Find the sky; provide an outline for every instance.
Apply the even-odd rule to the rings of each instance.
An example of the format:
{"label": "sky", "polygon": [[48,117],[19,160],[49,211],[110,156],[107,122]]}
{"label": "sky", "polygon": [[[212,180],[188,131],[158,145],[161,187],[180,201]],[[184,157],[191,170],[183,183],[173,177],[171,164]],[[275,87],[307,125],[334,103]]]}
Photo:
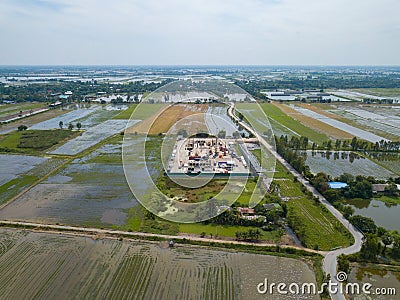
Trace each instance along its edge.
{"label": "sky", "polygon": [[7,65],[400,65],[400,0],[394,0],[110,0],[0,0],[0,65]]}

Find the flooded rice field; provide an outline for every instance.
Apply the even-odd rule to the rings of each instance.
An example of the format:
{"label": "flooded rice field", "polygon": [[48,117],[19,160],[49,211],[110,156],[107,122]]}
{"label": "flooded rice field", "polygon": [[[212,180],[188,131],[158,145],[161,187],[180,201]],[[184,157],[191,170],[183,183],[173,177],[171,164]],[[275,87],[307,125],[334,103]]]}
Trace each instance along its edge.
{"label": "flooded rice field", "polygon": [[59,122],[62,121],[65,125],[63,126],[68,126],[68,124],[74,122],[80,118],[82,118],[89,115],[97,110],[99,110],[102,108],[99,106],[92,106],[88,108],[78,108],[67,113],[61,116],[56,117],[31,126],[30,129],[35,130],[44,130],[55,129],[59,128]]}
{"label": "flooded rice field", "polygon": [[[294,259],[252,254],[226,252],[191,246],[166,247],[165,243],[152,243],[96,239],[85,237],[43,233],[33,233],[0,228],[0,299],[54,299],[59,298],[80,299],[252,299],[265,299],[265,295],[257,295],[257,285],[266,278],[275,282],[296,283],[315,282],[314,274],[305,263]],[[297,295],[273,295],[267,299],[297,299]]]}
{"label": "flooded rice field", "polygon": [[36,181],[44,176],[59,166],[65,161],[64,159],[54,158],[48,159],[48,158],[19,155],[0,155],[0,161],[2,169],[0,177],[0,204],[4,204],[13,197],[17,195]]}
{"label": "flooded rice field", "polygon": [[75,138],[69,141],[63,145],[49,153],[54,154],[71,155],[75,155],[93,146],[109,137],[118,133],[124,131],[127,124],[127,120],[108,120],[86,130],[82,135]]}
{"label": "flooded rice field", "polygon": [[16,178],[26,172],[32,169],[37,165],[47,160],[47,158],[31,156],[21,155],[10,155],[0,154],[0,164],[1,168],[0,177],[0,186],[10,181],[11,180]]}
{"label": "flooded rice field", "polygon": [[314,152],[310,151],[306,151],[307,155],[306,163],[310,168],[311,172],[315,173],[323,172],[334,177],[340,176],[344,173],[348,173],[354,175],[360,175],[369,176],[373,174],[377,179],[383,179],[396,176],[396,174],[372,161],[354,152],[342,151],[331,152],[319,151]]}
{"label": "flooded rice field", "polygon": [[310,117],[329,125],[341,130],[365,140],[375,143],[386,139],[373,133],[350,125],[321,114],[315,112],[311,110],[293,105],[290,105],[291,108],[297,111],[305,116]]}
{"label": "flooded rice field", "polygon": [[122,110],[127,109],[127,105],[109,105],[105,106],[97,105],[84,104],[78,105],[72,105],[68,108],[73,110],[63,115],[55,117],[51,119],[41,122],[30,127],[30,129],[42,130],[55,129],[59,128],[59,122],[62,121],[64,125],[64,128],[68,127],[68,124],[71,123],[75,126],[78,122],[82,124],[82,129],[88,129],[93,126],[97,125],[113,117],[118,114]]}
{"label": "flooded rice field", "polygon": [[205,122],[208,129],[208,133],[217,136],[220,131],[223,130],[226,132],[226,136],[233,136],[233,133],[239,129],[227,115],[228,106],[210,106],[207,111],[205,115]]}
{"label": "flooded rice field", "polygon": [[110,227],[124,224],[127,216],[127,210],[137,204],[126,182],[121,159],[121,144],[111,145],[104,146],[83,158],[75,160],[57,173],[34,187],[1,210],[0,219],[70,224],[71,225],[85,225]]}
{"label": "flooded rice field", "polygon": [[361,108],[357,107],[341,106],[335,106],[335,109],[331,110],[330,111],[338,115],[353,121],[362,126],[383,132],[391,134],[396,136],[400,136],[400,119],[399,115],[400,111],[400,107],[396,106],[364,106]]}

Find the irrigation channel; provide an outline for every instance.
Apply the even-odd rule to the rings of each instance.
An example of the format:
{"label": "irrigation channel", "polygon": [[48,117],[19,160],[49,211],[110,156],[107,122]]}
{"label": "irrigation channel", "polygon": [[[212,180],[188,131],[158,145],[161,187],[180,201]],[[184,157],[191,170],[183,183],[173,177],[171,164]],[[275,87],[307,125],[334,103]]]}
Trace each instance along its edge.
{"label": "irrigation channel", "polygon": [[[228,115],[240,124],[244,128],[254,135],[267,150],[295,176],[313,195],[319,199],[319,200],[349,231],[353,235],[355,242],[352,246],[331,251],[326,254],[323,263],[323,270],[326,274],[330,274],[331,281],[336,284],[342,284],[336,279],[337,269],[337,259],[339,255],[343,254],[347,255],[359,252],[361,250],[363,234],[354,227],[348,220],[344,218],[342,214],[327,201],[316,189],[279,154],[275,151],[271,145],[267,143],[265,139],[260,136],[257,132],[247,124],[239,119],[234,113],[234,103],[232,103],[228,110]],[[344,295],[339,293],[331,293],[330,295],[332,300],[344,300],[346,299]]]}

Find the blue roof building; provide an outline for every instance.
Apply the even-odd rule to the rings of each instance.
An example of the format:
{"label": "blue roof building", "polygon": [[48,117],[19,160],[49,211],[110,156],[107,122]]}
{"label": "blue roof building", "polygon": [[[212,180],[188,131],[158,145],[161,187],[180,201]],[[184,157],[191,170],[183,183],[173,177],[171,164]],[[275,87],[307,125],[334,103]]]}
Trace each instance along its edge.
{"label": "blue roof building", "polygon": [[348,186],[348,184],[343,182],[328,182],[329,187],[333,189],[339,189],[344,188]]}

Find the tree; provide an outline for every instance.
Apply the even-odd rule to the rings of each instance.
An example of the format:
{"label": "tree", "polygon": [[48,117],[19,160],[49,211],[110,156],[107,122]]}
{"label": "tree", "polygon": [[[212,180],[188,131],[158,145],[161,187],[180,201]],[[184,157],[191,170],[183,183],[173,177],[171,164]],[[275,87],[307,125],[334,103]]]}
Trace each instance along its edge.
{"label": "tree", "polygon": [[271,222],[275,224],[279,221],[280,216],[280,212],[275,209],[272,210],[267,212],[266,211],[265,217],[266,215],[266,220],[269,222]]}
{"label": "tree", "polygon": [[388,196],[399,196],[400,192],[395,183],[390,183],[389,185],[385,187],[384,194]]}
{"label": "tree", "polygon": [[372,219],[370,218],[358,215],[356,215],[349,218],[349,220],[350,222],[364,233],[371,233],[375,234],[377,230],[377,227]]}
{"label": "tree", "polygon": [[389,233],[385,233],[387,234],[384,234],[381,238],[383,245],[384,243],[384,248],[382,252],[382,253],[384,256],[387,246],[390,246],[393,242],[393,238]]}
{"label": "tree", "polygon": [[329,188],[328,182],[329,180],[328,175],[324,173],[318,173],[311,181],[312,185],[319,191],[322,193],[326,192]]}
{"label": "tree", "polygon": [[387,233],[387,230],[383,227],[379,226],[377,229],[377,236],[380,237],[381,237]]}
{"label": "tree", "polygon": [[399,234],[395,234],[391,237],[393,237],[393,250],[392,250],[395,255],[398,256],[400,255],[400,236]]}
{"label": "tree", "polygon": [[377,255],[379,254],[379,248],[378,243],[377,236],[373,234],[367,234],[364,238],[360,253],[362,258],[369,260],[375,260]]}
{"label": "tree", "polygon": [[341,144],[341,140],[337,139],[335,143],[335,149],[338,150],[340,149]]}
{"label": "tree", "polygon": [[24,131],[28,129],[29,128],[25,125],[21,125],[19,126],[18,127],[18,131]]}
{"label": "tree", "polygon": [[348,219],[353,215],[354,211],[354,209],[350,206],[346,206],[348,205],[344,206],[342,210],[343,216],[347,219]]}
{"label": "tree", "polygon": [[68,128],[70,130],[72,130],[74,127],[72,123],[69,123]]}
{"label": "tree", "polygon": [[82,125],[79,121],[76,125],[77,129],[80,130],[82,126]]}
{"label": "tree", "polygon": [[314,142],[313,141],[312,147],[312,151],[315,151],[317,147],[317,144]]}
{"label": "tree", "polygon": [[60,121],[59,124],[60,129],[62,129],[64,124],[63,121]]}
{"label": "tree", "polygon": [[219,131],[217,136],[219,137],[217,138],[225,138],[226,136],[226,131],[225,130],[221,130]]}
{"label": "tree", "polygon": [[329,140],[327,143],[326,148],[327,150],[331,150],[332,148],[332,140]]}
{"label": "tree", "polygon": [[338,190],[333,189],[329,189],[324,193],[324,197],[331,203],[332,203],[338,200],[339,198],[339,194]]}
{"label": "tree", "polygon": [[357,181],[354,186],[353,184],[350,189],[350,196],[354,198],[358,198],[369,199],[372,197],[373,193],[372,185],[369,181],[365,179],[361,179],[361,181]]}
{"label": "tree", "polygon": [[346,255],[342,254],[340,255],[339,255],[337,260],[338,264],[338,268],[337,266],[339,272],[344,272],[348,274],[350,271],[350,267],[349,260]]}
{"label": "tree", "polygon": [[338,181],[344,182],[348,184],[354,181],[355,179],[355,178],[352,174],[346,173],[344,173],[338,177]]}
{"label": "tree", "polygon": [[233,132],[233,137],[236,139],[240,138],[240,133],[238,131],[234,131],[236,132]]}
{"label": "tree", "polygon": [[353,150],[357,150],[357,148],[358,142],[356,137],[353,137],[353,138],[350,144],[352,149]]}

